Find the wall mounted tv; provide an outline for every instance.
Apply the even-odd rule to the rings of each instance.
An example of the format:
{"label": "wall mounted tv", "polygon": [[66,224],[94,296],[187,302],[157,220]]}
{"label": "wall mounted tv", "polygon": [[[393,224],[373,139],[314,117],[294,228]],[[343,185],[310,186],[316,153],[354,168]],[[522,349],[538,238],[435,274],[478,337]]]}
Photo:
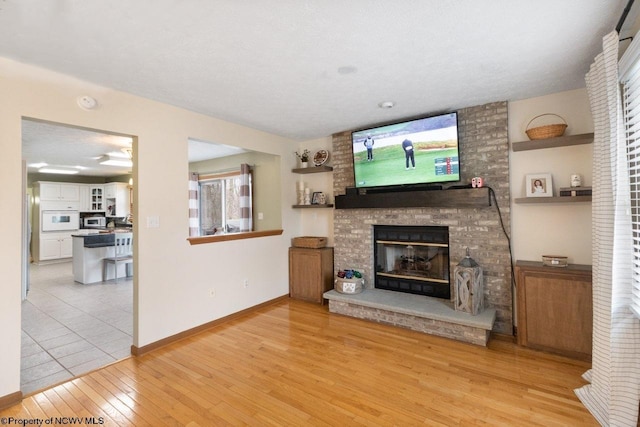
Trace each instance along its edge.
{"label": "wall mounted tv", "polygon": [[355,186],[360,188],[375,187],[399,187],[413,186],[460,181],[457,112],[441,114],[352,132],[352,143]]}

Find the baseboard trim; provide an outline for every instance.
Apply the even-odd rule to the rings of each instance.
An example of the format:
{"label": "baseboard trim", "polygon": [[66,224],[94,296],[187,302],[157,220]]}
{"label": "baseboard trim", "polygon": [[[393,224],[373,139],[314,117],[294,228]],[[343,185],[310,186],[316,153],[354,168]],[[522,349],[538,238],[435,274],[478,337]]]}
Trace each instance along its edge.
{"label": "baseboard trim", "polygon": [[23,397],[23,395],[21,391],[20,391],[13,393],[0,397],[0,410],[3,410],[21,402]]}
{"label": "baseboard trim", "polygon": [[494,332],[492,331],[490,335],[490,339],[493,340],[503,341],[507,342],[516,343],[516,339],[515,335],[509,335],[501,333]]}
{"label": "baseboard trim", "polygon": [[252,313],[264,307],[272,305],[289,299],[289,294],[287,294],[251,307],[215,320],[162,339],[158,341],[139,347],[132,345],[131,348],[131,354],[135,356],[141,356],[162,347],[192,336],[216,326]]}

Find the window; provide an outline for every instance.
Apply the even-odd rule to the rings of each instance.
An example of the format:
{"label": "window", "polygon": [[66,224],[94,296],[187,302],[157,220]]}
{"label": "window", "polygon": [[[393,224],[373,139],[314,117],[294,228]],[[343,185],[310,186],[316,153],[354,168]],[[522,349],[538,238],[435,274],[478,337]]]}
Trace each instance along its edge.
{"label": "window", "polygon": [[[240,171],[231,173],[203,175],[199,177],[200,206],[199,219],[200,236],[247,231],[252,231],[251,220],[251,205],[245,206],[243,199],[245,184]],[[248,173],[248,199],[251,200],[252,196],[251,174]],[[245,217],[247,210],[249,217]]]}
{"label": "window", "polygon": [[640,48],[637,43],[630,46],[620,62],[620,79],[622,83],[623,114],[630,188],[633,253],[631,310],[640,318]]}

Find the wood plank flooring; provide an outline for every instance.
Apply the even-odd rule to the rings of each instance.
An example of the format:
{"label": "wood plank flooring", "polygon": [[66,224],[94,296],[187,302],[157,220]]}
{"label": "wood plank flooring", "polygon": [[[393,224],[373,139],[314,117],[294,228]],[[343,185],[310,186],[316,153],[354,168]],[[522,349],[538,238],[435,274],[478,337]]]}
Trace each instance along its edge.
{"label": "wood plank flooring", "polygon": [[572,390],[583,385],[582,373],[590,367],[589,363],[521,348],[510,342],[495,339],[485,348],[366,321],[329,314],[326,307],[293,300],[285,300],[140,357],[124,360],[25,398],[22,403],[0,412],[0,417],[33,418],[64,417],[91,417],[113,426],[209,426],[216,425],[291,426],[407,426],[418,425],[441,426],[464,425],[518,426],[588,426],[597,424],[575,396]]}

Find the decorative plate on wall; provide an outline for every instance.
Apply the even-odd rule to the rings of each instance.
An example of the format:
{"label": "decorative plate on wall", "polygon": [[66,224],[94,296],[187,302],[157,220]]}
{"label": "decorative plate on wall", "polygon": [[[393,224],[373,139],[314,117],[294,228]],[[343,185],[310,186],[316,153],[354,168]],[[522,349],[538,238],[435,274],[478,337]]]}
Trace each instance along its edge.
{"label": "decorative plate on wall", "polygon": [[313,158],[313,162],[315,166],[320,166],[324,164],[328,159],[329,157],[329,152],[326,150],[319,150],[314,153]]}

